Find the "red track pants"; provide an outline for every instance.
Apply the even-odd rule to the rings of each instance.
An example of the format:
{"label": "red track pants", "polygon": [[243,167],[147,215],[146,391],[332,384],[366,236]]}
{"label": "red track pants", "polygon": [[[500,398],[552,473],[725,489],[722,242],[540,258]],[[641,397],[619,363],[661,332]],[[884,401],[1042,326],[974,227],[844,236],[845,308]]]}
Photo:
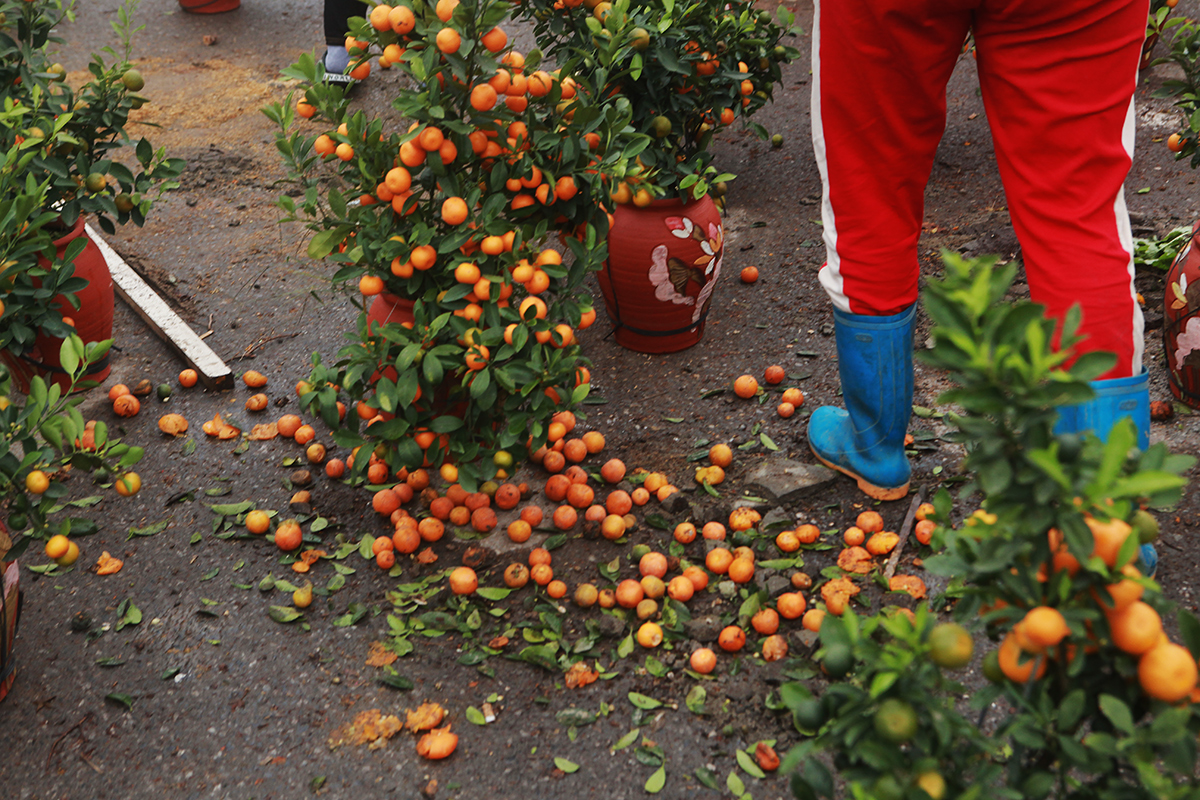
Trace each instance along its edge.
{"label": "red track pants", "polygon": [[1133,94],[1149,5],[1143,0],[815,0],[812,111],[814,147],[824,187],[823,221],[828,260],[819,277],[837,308],[855,314],[894,315],[917,300],[917,249],[923,215],[924,191],[945,125],[947,84],[969,30],[974,33],[981,90],[1013,224],[1021,246],[1032,297],[1058,319],[1076,302],[1083,307],[1082,350],[1107,350],[1118,354],[1118,366],[1102,377],[1111,378],[1141,373],[1144,325],[1133,287],[1132,239],[1122,186],[1132,162],[1134,135]]}

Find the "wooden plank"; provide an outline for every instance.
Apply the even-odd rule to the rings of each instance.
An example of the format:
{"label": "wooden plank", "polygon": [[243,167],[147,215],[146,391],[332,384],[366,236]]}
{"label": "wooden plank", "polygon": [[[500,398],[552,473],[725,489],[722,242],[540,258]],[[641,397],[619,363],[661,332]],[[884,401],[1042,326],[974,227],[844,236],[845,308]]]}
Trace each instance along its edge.
{"label": "wooden plank", "polygon": [[924,487],[922,486],[913,498],[906,516],[899,536],[899,540],[892,552],[883,575],[889,580],[894,576],[900,556],[914,526],[915,514],[924,500]]}
{"label": "wooden plank", "polygon": [[109,245],[89,224],[85,231],[101,251],[111,272],[116,292],[146,323],[167,344],[191,367],[196,370],[202,382],[213,390],[226,390],[234,387],[233,372],[223,361]]}

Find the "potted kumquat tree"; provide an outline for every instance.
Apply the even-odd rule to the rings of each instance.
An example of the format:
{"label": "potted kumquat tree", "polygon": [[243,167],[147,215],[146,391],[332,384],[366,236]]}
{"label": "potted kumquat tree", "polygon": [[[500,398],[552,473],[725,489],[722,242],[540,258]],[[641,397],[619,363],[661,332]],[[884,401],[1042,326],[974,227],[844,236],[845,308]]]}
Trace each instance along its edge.
{"label": "potted kumquat tree", "polygon": [[[604,259],[608,217],[603,206],[630,153],[648,143],[629,129],[629,110],[600,102],[596,84],[539,69],[536,54],[527,58],[512,50],[501,27],[510,7],[494,0],[443,0],[434,8],[377,5],[366,20],[352,20],[353,51],[365,65],[368,52],[382,51],[381,63],[408,72],[417,87],[399,90],[391,106],[410,123],[403,125],[349,110],[341,89],[319,83],[319,66],[307,55],[287,73],[310,84],[295,108],[277,104],[266,112],[281,126],[276,142],[304,198],[279,200],[289,218],[302,219],[313,232],[307,253],[336,263],[333,284],[361,292],[365,311],[335,367],[326,367],[318,355],[304,401],[318,406],[328,423],[337,423],[337,385],[358,411],[348,416],[335,438],[346,446],[366,445],[395,472],[453,461],[465,486],[496,474],[492,454],[532,451],[544,444],[551,415],[584,399],[588,380],[574,335],[596,319],[591,300],[583,292],[583,280]],[[314,136],[305,116],[333,126]],[[368,469],[365,460],[353,466],[359,476]]]}
{"label": "potted kumquat tree", "polygon": [[[62,42],[53,29],[72,13],[60,0],[0,3],[0,94],[4,110],[0,126],[0,150],[8,155],[3,169],[16,171],[22,180],[10,185],[7,197],[30,196],[33,186],[41,186],[41,207],[48,216],[38,224],[54,236],[43,248],[43,259],[17,259],[0,265],[0,295],[7,308],[0,320],[0,351],[23,389],[35,373],[50,375],[61,387],[71,383],[67,371],[57,361],[61,341],[75,332],[88,342],[112,338],[113,292],[106,261],[85,233],[85,219],[94,215],[102,230],[115,231],[114,223],[142,225],[157,193],[170,188],[184,166],[181,159],[169,159],[143,138],[132,147],[135,169],[116,159],[131,142],[125,130],[131,112],[147,102],[139,93],[146,81],[130,62],[135,0],[122,4],[112,25],[122,44],[121,53],[109,48],[91,57],[89,81],[76,88],[67,83],[64,66],[52,62],[51,46]],[[91,363],[88,379],[98,381],[108,374],[107,358]]]}
{"label": "potted kumquat tree", "polygon": [[781,78],[781,65],[799,56],[799,51],[780,42],[794,31],[794,14],[781,4],[774,15],[747,0],[676,3],[671,0],[601,0],[533,0],[522,8],[535,19],[537,41],[549,56],[581,76],[603,66],[603,74],[595,74],[606,96],[631,111],[633,127],[653,138],[611,197],[616,205],[614,224],[608,240],[609,258],[599,280],[618,343],[642,352],[661,353],[685,349],[700,340],[722,264],[723,234],[719,212],[709,190],[735,177],[714,167],[712,148],[715,134],[740,120],[764,140],[768,132],[748,119],[771,100],[773,87]]}

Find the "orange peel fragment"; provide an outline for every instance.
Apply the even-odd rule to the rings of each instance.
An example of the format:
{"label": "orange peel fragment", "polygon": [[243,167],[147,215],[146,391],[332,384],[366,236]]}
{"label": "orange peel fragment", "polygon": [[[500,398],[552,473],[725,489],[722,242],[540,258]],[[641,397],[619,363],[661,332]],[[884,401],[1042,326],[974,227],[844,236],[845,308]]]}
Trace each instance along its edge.
{"label": "orange peel fragment", "polygon": [[98,575],[107,575],[119,573],[123,566],[123,561],[113,557],[105,550],[98,559],[96,573]]}

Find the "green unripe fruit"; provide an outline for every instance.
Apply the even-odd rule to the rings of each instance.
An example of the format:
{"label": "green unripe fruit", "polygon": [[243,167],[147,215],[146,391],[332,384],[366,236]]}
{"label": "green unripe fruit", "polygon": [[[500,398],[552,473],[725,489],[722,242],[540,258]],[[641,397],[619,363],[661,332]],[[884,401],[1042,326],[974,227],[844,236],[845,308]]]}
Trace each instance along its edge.
{"label": "green unripe fruit", "polygon": [[961,625],[954,623],[944,623],[936,626],[931,633],[929,639],[931,660],[939,666],[948,669],[960,669],[970,663],[973,653],[974,642],[969,632]]}
{"label": "green unripe fruit", "polygon": [[631,554],[635,559],[639,559],[650,552],[652,551],[648,544],[638,544],[631,549]]}
{"label": "green unripe fruit", "polygon": [[156,391],[158,398],[162,401],[166,401],[171,397],[172,391],[171,385],[167,383],[163,383],[158,386]]}
{"label": "green unripe fruit", "polygon": [[774,134],[771,139],[771,143],[773,148],[778,149],[782,148],[784,141],[784,137],[780,134]]}
{"label": "green unripe fruit", "polygon": [[645,28],[637,27],[632,30],[630,34],[630,39],[631,47],[636,51],[643,52],[647,50],[651,42],[649,33]]}
{"label": "green unripe fruit", "polygon": [[124,73],[121,80],[127,90],[135,92],[142,90],[145,84],[144,78],[138,70],[131,68]]}
{"label": "green unripe fruit", "polygon": [[1137,533],[1141,544],[1150,544],[1155,542],[1159,536],[1159,524],[1157,518],[1144,509],[1139,509],[1135,514],[1132,522],[1132,526]]}
{"label": "green unripe fruit", "polygon": [[85,185],[89,192],[97,192],[101,191],[107,187],[107,179],[104,173],[94,172],[88,175],[85,180]]}
{"label": "green unripe fruit", "polygon": [[130,195],[123,193],[117,195],[114,199],[115,206],[120,213],[128,213],[133,209],[135,205]]}
{"label": "green unripe fruit", "polygon": [[841,643],[837,643],[827,646],[823,666],[826,672],[831,678],[841,678],[850,672],[854,662],[853,654],[849,646]]}
{"label": "green unripe fruit", "polygon": [[903,800],[904,796],[904,789],[899,780],[895,777],[891,775],[882,775],[875,783],[871,791],[871,797],[875,800]]}
{"label": "green unripe fruit", "polygon": [[1004,682],[1005,676],[999,664],[999,657],[998,650],[991,650],[984,659],[983,666],[983,672],[988,681],[998,685]]}
{"label": "green unripe fruit", "polygon": [[668,137],[672,132],[673,126],[672,122],[669,118],[660,115],[654,118],[651,124],[652,130],[656,138],[662,139]]}
{"label": "green unripe fruit", "polygon": [[793,710],[794,722],[801,728],[811,731],[816,731],[824,724],[827,715],[822,701],[816,698],[810,698],[800,702]]}
{"label": "green unripe fruit", "polygon": [[896,744],[901,744],[908,741],[916,734],[918,727],[918,720],[916,712],[910,704],[897,698],[889,698],[881,703],[874,716],[874,727],[877,734],[889,742]]}

